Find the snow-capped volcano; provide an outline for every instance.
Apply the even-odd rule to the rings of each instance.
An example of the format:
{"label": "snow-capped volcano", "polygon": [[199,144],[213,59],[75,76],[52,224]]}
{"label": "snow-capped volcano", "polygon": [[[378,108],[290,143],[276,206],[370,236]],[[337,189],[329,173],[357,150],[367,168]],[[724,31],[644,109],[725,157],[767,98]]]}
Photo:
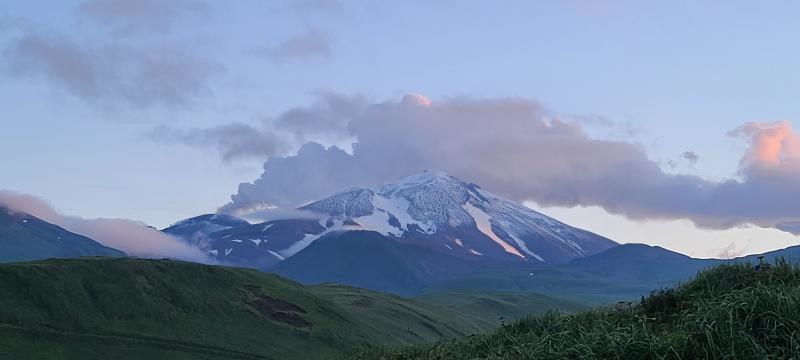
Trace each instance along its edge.
{"label": "snow-capped volcano", "polygon": [[[404,249],[417,249],[442,262],[447,258],[479,266],[498,263],[559,264],[578,258],[589,256],[617,245],[613,241],[592,233],[566,225],[514,202],[488,192],[475,185],[437,171],[426,171],[391,183],[371,188],[354,188],[302,207],[301,210],[319,215],[301,219],[284,219],[255,224],[228,215],[204,215],[179,222],[164,231],[196,246],[221,262],[263,269],[269,268],[302,252],[323,237],[353,230],[367,230],[379,233],[390,242],[402,245]],[[353,253],[360,249],[337,249],[337,251]],[[320,254],[322,258],[336,254]]]}
{"label": "snow-capped volcano", "polygon": [[326,228],[316,220],[300,219],[291,219],[271,221],[257,224],[251,224],[244,220],[233,216],[220,214],[207,214],[180,221],[162,231],[191,244],[206,252],[209,256],[226,263],[255,268],[266,268],[275,264],[294,253],[296,249],[304,247],[322,235]]}
{"label": "snow-capped volcano", "polygon": [[205,214],[182,220],[163,230],[164,232],[181,239],[203,250],[207,250],[213,240],[209,235],[215,232],[249,224],[248,222],[233,216],[221,214]]}
{"label": "snow-capped volcano", "polygon": [[591,255],[617,245],[615,242],[595,234],[569,226],[514,202],[493,194],[472,183],[468,183],[439,171],[427,171],[374,188],[354,188],[302,207],[302,209],[329,215],[328,225],[329,229],[359,229],[375,231],[401,242],[424,246],[442,252],[460,256],[483,257],[487,259],[532,261],[543,263],[562,263],[572,259]]}

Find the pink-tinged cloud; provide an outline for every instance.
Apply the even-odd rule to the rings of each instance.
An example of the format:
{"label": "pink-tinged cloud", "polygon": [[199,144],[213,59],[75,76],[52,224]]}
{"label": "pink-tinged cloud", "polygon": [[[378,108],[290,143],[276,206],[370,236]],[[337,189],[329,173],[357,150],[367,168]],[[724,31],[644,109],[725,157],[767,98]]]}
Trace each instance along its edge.
{"label": "pink-tinged cloud", "polygon": [[432,105],[432,101],[423,95],[411,93],[406,95],[402,98],[401,103],[409,105],[414,106],[428,107]]}
{"label": "pink-tinged cloud", "polygon": [[750,122],[743,125],[732,132],[732,134],[745,136],[749,139],[750,147],[742,160],[744,167],[767,168],[774,168],[782,166],[792,166],[800,157],[800,137],[792,131],[791,123],[787,121],[769,123],[762,123]]}
{"label": "pink-tinged cloud", "polygon": [[59,226],[67,230],[90,238],[106,246],[120,250],[131,256],[154,258],[171,258],[208,263],[213,262],[202,251],[145,225],[137,222],[125,219],[86,219],[78,217],[62,215],[46,202],[34,196],[4,190],[0,190],[0,205],[8,208],[14,211],[27,213],[43,220]]}

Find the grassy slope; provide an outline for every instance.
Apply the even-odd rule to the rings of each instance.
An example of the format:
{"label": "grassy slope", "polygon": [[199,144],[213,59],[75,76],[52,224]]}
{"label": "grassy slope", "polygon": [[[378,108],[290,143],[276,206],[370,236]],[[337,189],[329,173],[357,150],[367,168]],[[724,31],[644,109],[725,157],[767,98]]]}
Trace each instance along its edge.
{"label": "grassy slope", "polygon": [[[0,264],[0,336],[0,358],[51,359],[71,358],[92,359],[138,359],[145,358],[198,359],[300,359],[341,357],[353,351],[378,346],[405,346],[461,336],[490,329],[496,325],[491,318],[459,313],[419,300],[414,300],[337,285],[303,286],[276,276],[249,270],[162,260],[84,258],[69,260],[48,260],[22,263]],[[526,304],[524,297],[516,300],[519,305],[556,306],[557,301],[534,297]],[[265,310],[257,304],[266,302],[274,305]]]}
{"label": "grassy slope", "polygon": [[123,252],[103,246],[91,239],[68,231],[62,228],[26,214],[20,213],[10,213],[8,209],[0,206],[0,262],[9,261],[17,261],[55,257],[104,256],[126,256]]}
{"label": "grassy slope", "polygon": [[503,324],[532,315],[540,314],[551,311],[573,312],[586,307],[580,304],[564,300],[559,300],[546,296],[532,293],[510,292],[499,291],[497,292],[474,292],[436,293],[420,295],[415,299],[446,309],[455,313],[466,314],[476,327],[485,328],[496,328]]}
{"label": "grassy slope", "polygon": [[385,350],[362,355],[361,359],[612,359],[695,359],[699,358],[758,359],[784,359],[800,357],[800,268],[782,263],[770,272],[758,274],[747,264],[723,265],[701,273],[698,277],[674,290],[668,290],[647,298],[642,303],[613,309],[603,308],[571,315],[548,314],[544,316],[526,319],[500,329],[496,333],[443,342],[430,346],[397,350]]}

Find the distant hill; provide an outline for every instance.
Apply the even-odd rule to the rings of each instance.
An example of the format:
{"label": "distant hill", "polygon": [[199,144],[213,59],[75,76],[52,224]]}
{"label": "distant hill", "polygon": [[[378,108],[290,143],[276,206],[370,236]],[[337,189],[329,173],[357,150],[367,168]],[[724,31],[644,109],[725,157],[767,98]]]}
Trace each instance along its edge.
{"label": "distant hill", "polygon": [[53,258],[68,258],[84,256],[125,256],[125,253],[105,246],[87,237],[70,232],[60,227],[42,220],[26,213],[8,210],[8,208],[0,207],[0,261],[14,261]]}
{"label": "distant hill", "polygon": [[772,262],[781,258],[787,259],[792,262],[800,262],[800,245],[786,248],[768,252],[761,254],[756,254],[739,257],[732,260],[738,262],[746,261],[752,263],[758,262],[758,256],[763,256],[765,261]]}
{"label": "distant hill", "polygon": [[[306,284],[335,282],[404,295],[435,292],[492,291],[530,292],[591,303],[611,303],[621,300],[635,299],[654,290],[673,286],[689,279],[703,269],[725,262],[757,262],[758,254],[729,260],[694,258],[656,246],[640,244],[623,244],[589,257],[579,258],[565,264],[549,266],[513,266],[505,262],[469,261],[461,258],[441,257],[431,250],[394,241],[374,232],[350,231],[325,235],[296,255],[279,263],[269,270]],[[800,245],[763,254],[768,262],[782,257],[800,262]]]}
{"label": "distant hill", "polygon": [[705,260],[692,258],[688,256],[659,247],[642,244],[625,244],[607,250],[594,256],[574,260],[557,268],[566,271],[581,272],[608,279],[629,280],[633,282],[662,282],[666,285],[676,280],[688,279],[696,274],[701,269],[709,266],[710,262]]}
{"label": "distant hill", "polygon": [[673,286],[690,278],[702,269],[717,262],[691,258],[662,248],[639,244],[623,244],[590,257],[578,259],[566,264],[544,268],[478,272],[429,284],[421,292],[461,291],[459,290],[516,291],[532,292],[592,303],[611,303],[624,299],[634,299],[660,288]]}
{"label": "distant hill", "polygon": [[[349,357],[352,352],[379,346],[399,346],[425,343],[489,330],[499,325],[499,316],[510,319],[525,313],[540,313],[549,309],[575,309],[576,305],[539,295],[521,294],[509,298],[508,294],[486,293],[479,298],[469,294],[442,295],[429,299],[411,299],[333,284],[306,287],[273,275],[245,269],[164,260],[83,258],[0,264],[0,342],[0,358],[5,359],[245,359],[317,359]],[[448,299],[458,302],[448,306]]]}
{"label": "distant hill", "polygon": [[655,290],[675,286],[690,279],[700,271],[723,263],[746,263],[751,265],[757,263],[757,258],[763,255],[766,261],[773,262],[782,258],[792,262],[800,262],[800,246],[791,247],[762,254],[751,255],[728,260],[714,259],[696,259],[660,247],[641,244],[623,244],[590,257],[576,259],[566,264],[543,268],[477,272],[429,284],[421,292],[462,291],[521,291],[538,293],[592,303],[613,303],[620,300],[636,299]]}

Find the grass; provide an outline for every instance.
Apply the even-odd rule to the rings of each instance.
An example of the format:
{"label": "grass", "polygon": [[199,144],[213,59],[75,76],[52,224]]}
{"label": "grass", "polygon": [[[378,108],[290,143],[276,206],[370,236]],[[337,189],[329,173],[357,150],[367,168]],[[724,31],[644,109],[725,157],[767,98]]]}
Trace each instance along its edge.
{"label": "grass", "polygon": [[[148,358],[167,359],[313,359],[348,358],[354,353],[378,347],[395,347],[421,344],[483,332],[498,327],[496,312],[483,312],[491,306],[467,306],[480,312],[457,311],[423,299],[411,299],[339,285],[303,286],[275,275],[239,268],[203,265],[176,261],[121,258],[83,258],[79,259],[53,259],[0,265],[0,359],[114,359],[119,360]],[[530,313],[558,306],[559,301],[540,296],[519,296],[512,303]],[[453,299],[470,303],[463,295],[452,295]]]}
{"label": "grass", "polygon": [[463,291],[459,292],[450,292],[423,294],[415,298],[428,304],[432,304],[457,314],[462,314],[474,323],[476,327],[493,329],[521,318],[554,310],[571,313],[587,307],[581,304],[565,300],[557,299],[540,294],[508,291]]}
{"label": "grass", "polygon": [[673,289],[665,289],[634,303],[621,303],[614,307],[607,307],[571,314],[551,312],[541,316],[527,318],[504,327],[493,333],[440,342],[434,345],[395,349],[384,349],[358,355],[357,359],[796,359],[800,358],[800,268],[781,260],[768,272],[755,272],[749,264],[733,264],[721,265],[701,273],[694,279]]}

